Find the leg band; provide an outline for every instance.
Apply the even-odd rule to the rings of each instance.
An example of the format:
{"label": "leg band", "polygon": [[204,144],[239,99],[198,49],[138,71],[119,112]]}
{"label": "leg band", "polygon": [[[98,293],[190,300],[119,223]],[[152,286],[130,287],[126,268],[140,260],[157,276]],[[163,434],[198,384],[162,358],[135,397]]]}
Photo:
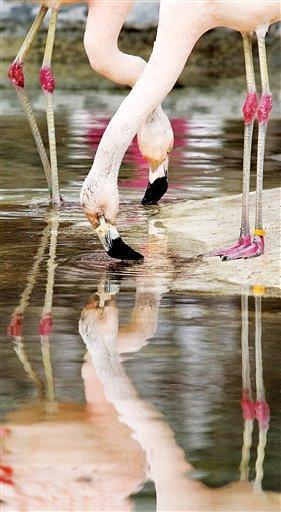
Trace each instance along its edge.
{"label": "leg band", "polygon": [[264,237],[262,236],[265,236],[266,231],[263,229],[254,229],[254,235],[260,236]]}

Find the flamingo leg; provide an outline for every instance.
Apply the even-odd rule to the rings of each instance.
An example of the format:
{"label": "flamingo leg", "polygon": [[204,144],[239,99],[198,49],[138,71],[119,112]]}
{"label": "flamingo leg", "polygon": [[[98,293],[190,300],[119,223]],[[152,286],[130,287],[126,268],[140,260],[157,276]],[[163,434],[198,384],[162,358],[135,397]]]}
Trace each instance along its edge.
{"label": "flamingo leg", "polygon": [[248,481],[249,477],[249,469],[250,453],[252,442],[252,435],[255,416],[255,405],[252,399],[249,355],[249,332],[248,309],[248,289],[241,296],[241,310],[242,328],[241,335],[242,369],[242,394],[241,405],[243,413],[244,422],[243,445],[241,454],[240,473],[240,481]]}
{"label": "flamingo leg", "polygon": [[253,61],[251,37],[248,33],[243,36],[243,41],[247,88],[247,96],[243,106],[244,124],[244,139],[243,162],[243,178],[242,201],[242,211],[240,233],[238,241],[234,244],[228,247],[216,249],[207,253],[206,256],[221,256],[225,259],[233,259],[231,255],[250,246],[252,241],[250,233],[249,214],[249,202],[250,180],[251,154],[253,129],[255,117],[258,105],[256,90],[255,78]]}
{"label": "flamingo leg", "polygon": [[47,279],[45,296],[45,300],[38,329],[39,334],[42,336],[46,336],[52,334],[52,314],[53,292],[54,283],[55,275],[55,270],[57,265],[55,261],[56,257],[57,239],[58,235],[59,219],[58,213],[55,209],[51,214],[50,218],[48,223],[50,227],[50,239],[49,258],[47,264]]}
{"label": "flamingo leg", "polygon": [[14,61],[10,67],[8,75],[11,82],[15,87],[21,103],[27,117],[34,139],[42,164],[46,177],[50,194],[51,192],[51,169],[49,161],[42,139],[30,102],[24,88],[25,84],[25,80],[23,70],[23,64],[37,33],[42,24],[48,10],[48,7],[42,6],[31,27]]}
{"label": "flamingo leg", "polygon": [[265,399],[265,392],[263,378],[262,349],[262,342],[261,335],[262,337],[261,314],[261,304],[262,298],[260,292],[255,295],[255,352],[256,374],[256,402],[255,406],[256,410],[256,416],[259,426],[259,440],[257,450],[257,456],[255,468],[256,474],[254,485],[257,490],[262,490],[261,486],[263,477],[263,465],[265,454],[265,450],[267,438],[267,432],[269,427],[270,411],[269,407]]}
{"label": "flamingo leg", "polygon": [[55,83],[51,67],[52,56],[58,15],[58,10],[52,9],[51,14],[43,62],[40,74],[40,79],[41,87],[45,94],[48,131],[51,167],[52,189],[52,200],[53,204],[60,205],[61,200],[59,190],[58,168],[57,159],[55,125],[53,103],[53,92],[55,87]]}
{"label": "flamingo leg", "polygon": [[252,242],[247,247],[241,248],[228,254],[223,256],[223,260],[255,257],[264,254],[264,240],[265,230],[263,229],[262,216],[262,201],[264,160],[265,146],[267,127],[272,106],[272,96],[270,92],[267,66],[265,40],[265,35],[262,30],[257,32],[259,54],[260,70],[262,86],[262,94],[257,108],[258,128],[257,170],[256,177],[256,204],[255,223],[254,236]]}
{"label": "flamingo leg", "polygon": [[52,333],[53,326],[52,317],[53,293],[55,276],[55,270],[57,265],[55,260],[56,256],[57,241],[59,224],[59,219],[58,212],[54,209],[49,219],[48,223],[50,226],[50,237],[49,258],[47,264],[47,278],[44,304],[38,329],[40,336],[42,357],[46,380],[47,387],[46,388],[46,408],[50,412],[56,409],[55,399],[55,388],[52,368],[50,346],[50,336]]}

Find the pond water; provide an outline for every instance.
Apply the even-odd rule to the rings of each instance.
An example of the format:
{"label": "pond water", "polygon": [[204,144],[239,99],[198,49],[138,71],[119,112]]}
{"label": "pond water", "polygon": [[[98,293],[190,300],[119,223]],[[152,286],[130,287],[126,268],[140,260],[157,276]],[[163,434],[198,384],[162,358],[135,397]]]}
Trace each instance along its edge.
{"label": "pond water", "polygon": [[[106,257],[78,205],[79,191],[107,122],[122,98],[121,94],[57,93],[56,114],[60,176],[65,204],[59,211],[52,211],[48,204],[43,173],[25,120],[13,94],[5,91],[3,100],[2,187],[2,334],[1,338],[3,441],[2,480],[4,484],[4,510],[111,511],[142,510],[148,512],[156,510],[156,496],[159,510],[212,510],[214,496],[220,496],[218,510],[226,510],[241,491],[239,480],[253,480],[257,496],[264,500],[259,490],[280,491],[280,405],[278,360],[280,314],[278,300],[253,293],[244,286],[237,296],[170,292],[170,284],[182,271],[182,262],[170,258],[163,238],[143,236],[142,240],[134,227],[136,221],[146,226],[156,207],[144,208],[139,204],[147,182],[146,167],[134,142],[129,149],[121,169],[120,180],[121,207],[119,228],[134,247],[142,247],[147,257],[144,264],[115,262]],[[179,201],[185,198],[197,199],[240,192],[243,137],[239,94],[228,110],[229,99],[218,107],[218,93],[212,91],[206,96],[197,91],[171,94],[166,106],[175,132],[175,149],[170,161],[170,188],[163,202]],[[268,132],[265,188],[278,186],[278,120],[273,117]],[[35,91],[33,97],[40,125],[46,141],[46,131],[42,96]],[[261,510],[266,510],[268,505],[264,501]]]}

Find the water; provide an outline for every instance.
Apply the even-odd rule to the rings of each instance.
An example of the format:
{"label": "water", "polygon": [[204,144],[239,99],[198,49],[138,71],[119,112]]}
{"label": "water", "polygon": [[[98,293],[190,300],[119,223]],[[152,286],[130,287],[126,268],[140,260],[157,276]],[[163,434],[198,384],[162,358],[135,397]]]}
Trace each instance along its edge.
{"label": "water", "polygon": [[[3,119],[5,131],[2,147],[3,222],[2,265],[2,411],[5,424],[3,462],[5,510],[120,510],[152,511],[156,509],[156,494],[160,510],[211,510],[213,496],[218,496],[218,510],[226,510],[241,492],[240,475],[256,480],[255,485],[269,491],[280,491],[280,396],[278,390],[279,373],[275,364],[278,359],[280,315],[277,298],[252,297],[252,290],[241,289],[241,296],[170,292],[171,284],[183,271],[192,278],[197,260],[186,261],[170,254],[165,238],[148,238],[146,225],[157,207],[143,209],[139,203],[146,185],[146,167],[133,143],[122,166],[120,183],[121,195],[120,230],[134,247],[142,249],[146,256],[145,264],[123,264],[107,259],[78,206],[79,190],[107,121],[121,99],[121,95],[58,94],[56,114],[62,190],[66,205],[57,213],[48,207],[43,174],[25,121],[13,95],[5,92]],[[196,199],[240,192],[243,127],[235,100],[231,111],[216,112],[217,96],[210,93],[208,103],[195,90],[186,97],[182,92],[171,96],[166,106],[175,130],[176,147],[170,163],[170,188],[164,202],[178,201],[187,197]],[[278,185],[278,122],[274,117],[269,129],[265,178],[266,189]],[[244,421],[240,403],[243,388],[252,402],[261,402],[264,408],[259,427],[258,421]],[[40,125],[46,136],[41,96],[36,93],[34,98]],[[248,463],[246,445],[253,437]],[[251,369],[251,395],[247,374]],[[246,485],[247,500],[252,492]],[[136,222],[144,228],[135,229]]]}

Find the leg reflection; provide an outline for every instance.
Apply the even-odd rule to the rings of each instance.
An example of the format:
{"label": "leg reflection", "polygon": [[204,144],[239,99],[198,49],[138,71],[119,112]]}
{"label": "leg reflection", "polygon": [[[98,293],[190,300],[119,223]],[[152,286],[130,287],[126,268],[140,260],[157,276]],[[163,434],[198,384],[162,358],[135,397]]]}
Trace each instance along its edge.
{"label": "leg reflection", "polygon": [[262,286],[257,285],[253,287],[254,298],[255,302],[255,358],[256,380],[256,402],[252,401],[252,396],[250,374],[249,349],[248,340],[249,335],[248,318],[248,290],[241,296],[242,322],[241,342],[242,350],[242,397],[241,404],[243,412],[244,422],[243,444],[240,471],[240,479],[246,481],[249,479],[249,469],[250,451],[252,443],[252,436],[254,421],[256,418],[259,428],[259,440],[257,450],[257,456],[255,468],[256,474],[254,485],[256,490],[262,490],[263,468],[263,464],[265,455],[265,451],[270,414],[269,407],[265,399],[265,393],[263,379],[262,349],[261,298],[264,291]]}

